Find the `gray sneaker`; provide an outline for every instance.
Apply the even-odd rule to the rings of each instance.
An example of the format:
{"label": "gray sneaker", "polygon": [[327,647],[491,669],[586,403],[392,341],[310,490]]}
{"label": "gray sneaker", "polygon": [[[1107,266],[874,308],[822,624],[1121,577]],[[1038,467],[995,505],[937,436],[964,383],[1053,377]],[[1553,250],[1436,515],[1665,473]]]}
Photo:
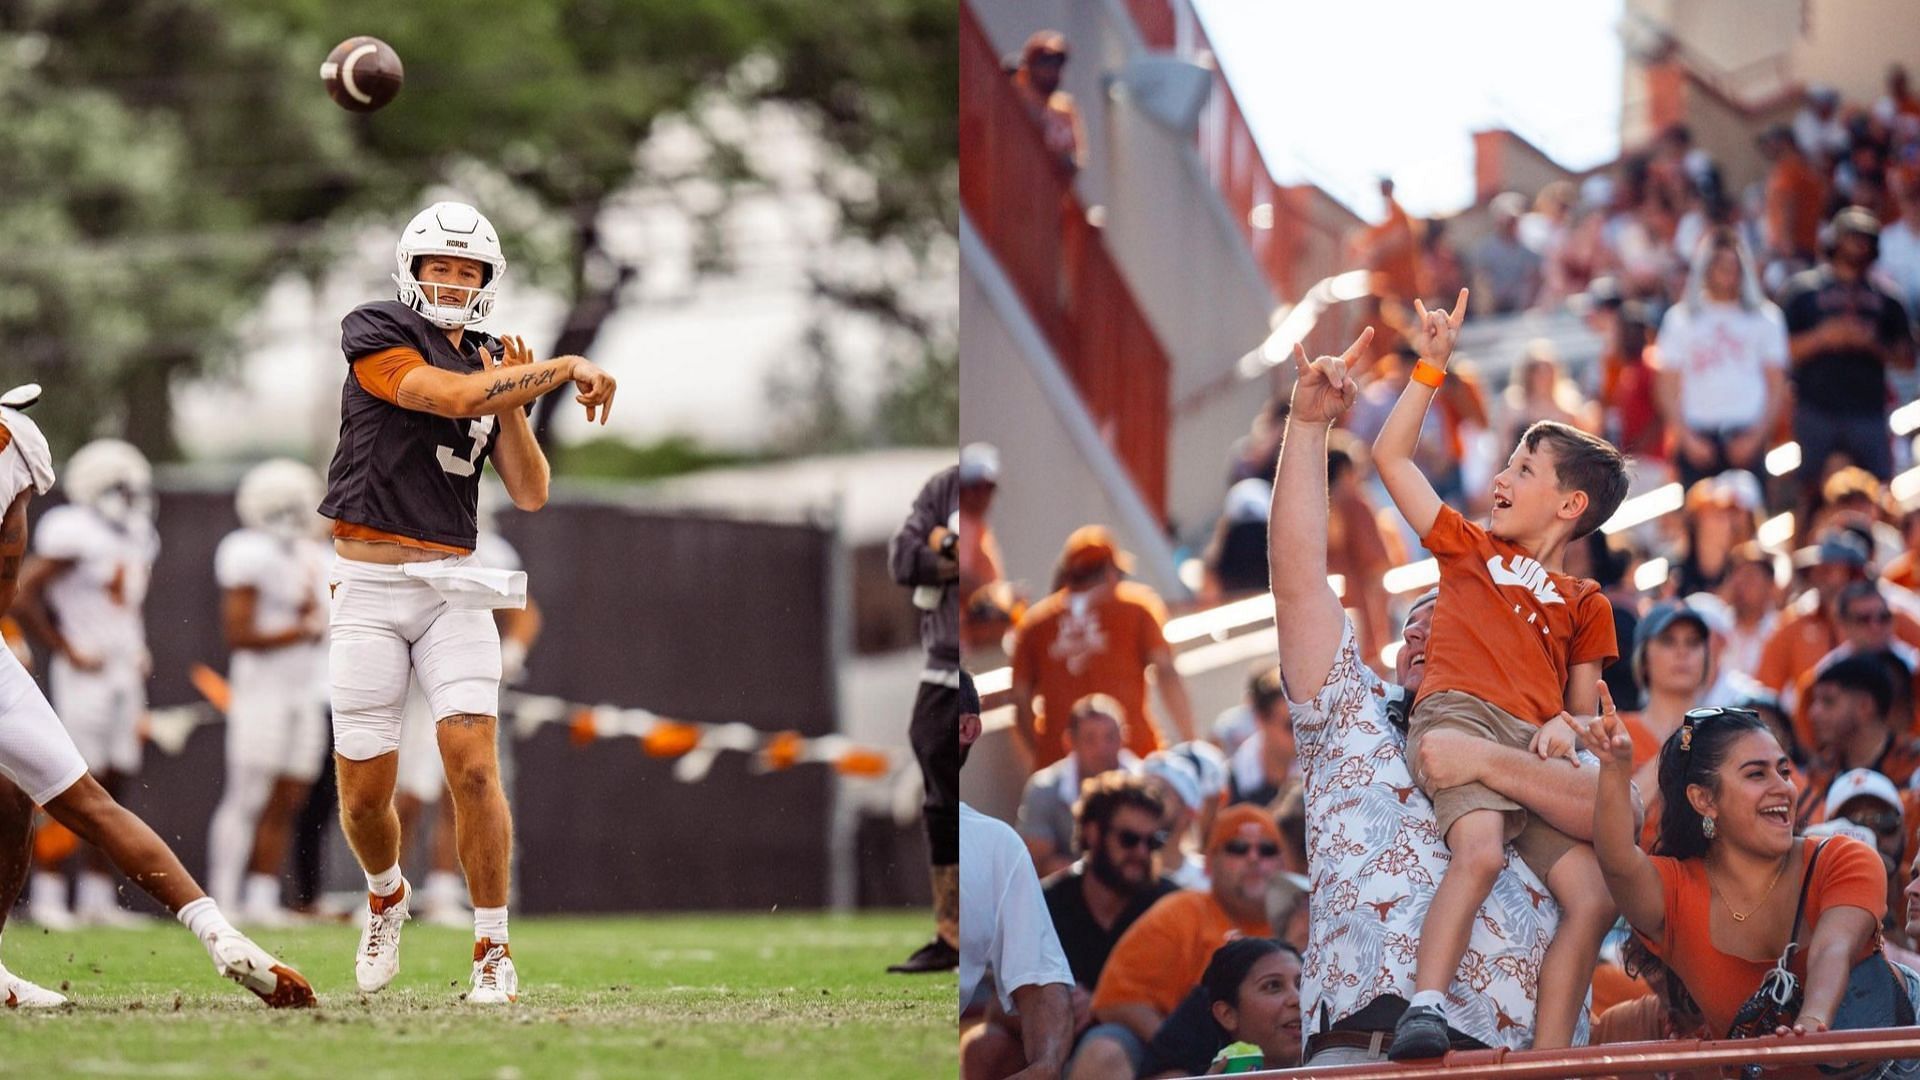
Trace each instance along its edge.
{"label": "gray sneaker", "polygon": [[1408,1007],[1396,1024],[1393,1041],[1388,1052],[1389,1061],[1399,1061],[1439,1058],[1446,1054],[1450,1047],[1450,1040],[1443,1012],[1432,1006]]}

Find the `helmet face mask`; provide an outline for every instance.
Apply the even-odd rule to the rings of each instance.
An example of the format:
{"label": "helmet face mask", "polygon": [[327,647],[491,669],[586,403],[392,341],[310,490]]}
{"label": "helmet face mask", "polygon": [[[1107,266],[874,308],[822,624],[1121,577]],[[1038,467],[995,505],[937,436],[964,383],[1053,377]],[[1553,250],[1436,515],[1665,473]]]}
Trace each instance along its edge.
{"label": "helmet face mask", "polygon": [[[496,233],[489,221],[474,208],[463,203],[439,202],[422,211],[409,222],[395,248],[396,272],[391,276],[397,288],[397,299],[441,329],[458,329],[487,318],[492,311],[498,286],[507,268]],[[483,266],[483,283],[477,287],[436,283],[428,286],[416,277],[423,258],[436,255],[474,260]],[[433,298],[449,289],[465,296],[463,304],[436,304]]]}
{"label": "helmet face mask", "polygon": [[153,494],[151,465],[136,447],[117,439],[101,439],[88,444],[75,452],[66,469],[65,486],[72,501],[91,509],[116,527],[127,528],[138,522],[150,522],[155,516],[156,506]]}

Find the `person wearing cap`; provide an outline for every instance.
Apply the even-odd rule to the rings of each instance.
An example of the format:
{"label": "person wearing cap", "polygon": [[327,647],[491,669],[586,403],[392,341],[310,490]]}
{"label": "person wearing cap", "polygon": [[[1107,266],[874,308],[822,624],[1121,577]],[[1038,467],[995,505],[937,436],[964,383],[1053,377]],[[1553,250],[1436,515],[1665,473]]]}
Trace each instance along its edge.
{"label": "person wearing cap", "polygon": [[1066,722],[1065,737],[1068,753],[1058,761],[1035,772],[1026,782],[1014,825],[1026,843],[1042,878],[1062,870],[1074,861],[1076,828],[1073,809],[1085,784],[1112,770],[1136,770],[1141,763],[1124,748],[1125,712],[1110,696],[1095,694],[1075,702]]}
{"label": "person wearing cap", "polygon": [[1698,481],[1729,469],[1760,470],[1769,436],[1786,402],[1787,332],[1782,312],[1764,296],[1746,246],[1731,228],[1723,227],[1707,232],[1694,252],[1682,300],[1667,310],[1656,341],[1661,363],[1659,398],[1663,414],[1679,438],[1675,459],[1682,484],[1690,488]]}
{"label": "person wearing cap", "polygon": [[1792,120],[1793,141],[1809,160],[1834,163],[1847,155],[1852,139],[1847,122],[1840,109],[1841,97],[1838,89],[1827,83],[1812,83],[1807,86],[1803,103]]}
{"label": "person wearing cap", "polygon": [[1146,1042],[1200,980],[1215,949],[1236,937],[1272,937],[1265,906],[1268,883],[1280,866],[1281,839],[1277,824],[1265,810],[1241,804],[1219,813],[1205,847],[1211,887],[1207,891],[1185,890],[1161,898],[1115,944],[1093,994],[1092,1009],[1097,1026],[1085,1035],[1069,1066],[1068,1077],[1090,1080],[1135,1075],[1144,1060]]}
{"label": "person wearing cap", "polygon": [[[1414,992],[1414,957],[1404,944],[1417,938],[1448,857],[1435,825],[1432,805],[1414,783],[1405,757],[1405,709],[1423,679],[1437,591],[1416,599],[1407,616],[1392,685],[1373,671],[1358,646],[1354,628],[1326,579],[1328,427],[1346,411],[1356,392],[1347,368],[1365,345],[1359,342],[1344,357],[1323,356],[1301,366],[1276,478],[1270,554],[1280,661],[1303,778],[1309,906],[1302,995],[1307,1065],[1320,1067],[1383,1060],[1396,1023]],[[1524,1050],[1532,1043],[1541,948],[1558,930],[1558,910],[1519,859],[1508,859],[1467,939],[1470,975],[1454,980],[1449,1018],[1458,1044]],[[1424,747],[1424,768],[1437,783],[1484,783],[1577,837],[1591,834],[1596,771],[1452,732],[1434,732]]]}
{"label": "person wearing cap", "polygon": [[1542,263],[1540,256],[1526,247],[1519,238],[1519,223],[1527,208],[1527,200],[1521,193],[1508,191],[1495,196],[1489,205],[1493,229],[1474,249],[1469,261],[1472,270],[1471,293],[1482,298],[1474,310],[1476,314],[1503,314],[1521,311],[1531,307],[1540,290]]}
{"label": "person wearing cap", "polygon": [[1885,654],[1848,656],[1822,668],[1810,687],[1804,709],[1812,734],[1811,757],[1806,780],[1796,802],[1796,820],[1803,825],[1816,823],[1824,818],[1827,796],[1839,775],[1853,769],[1870,769],[1889,778],[1895,785],[1906,786],[1920,768],[1920,740],[1894,730],[1886,718],[1893,694]]}
{"label": "person wearing cap", "polygon": [[1066,38],[1057,31],[1043,30],[1032,34],[1023,47],[1012,82],[1033,120],[1039,128],[1046,148],[1070,175],[1082,166],[1085,140],[1081,119],[1074,98],[1061,88],[1063,72],[1069,56]]}
{"label": "person wearing cap", "polygon": [[[1036,873],[1020,839],[1009,826],[961,802],[958,815],[959,871],[959,947],[957,959],[959,1009],[965,1012],[987,972],[992,972],[1000,1014],[1018,1018],[1026,1078],[1058,1077],[1070,1051],[1074,1022],[1072,999],[1073,974],[1053,926]],[[957,769],[964,766],[971,747],[981,734],[980,699],[969,677],[964,673],[949,731],[957,746]]]}
{"label": "person wearing cap", "polygon": [[[1204,814],[1210,822],[1212,806],[1200,762],[1196,757],[1169,750],[1156,751],[1141,762],[1140,772],[1143,779],[1162,800],[1164,807],[1161,830],[1166,836],[1166,844],[1155,853],[1156,872],[1183,888],[1204,890],[1210,887],[1201,846],[1205,838]],[[1212,798],[1217,801],[1217,789]]]}
{"label": "person wearing cap", "polygon": [[1874,770],[1861,768],[1850,770],[1835,778],[1827,793],[1824,809],[1825,822],[1845,821],[1868,831],[1886,867],[1890,882],[1889,913],[1897,912],[1897,896],[1903,883],[1899,872],[1906,839],[1905,806],[1900,791],[1888,777]]}
{"label": "person wearing cap", "polygon": [[[1795,554],[1795,563],[1804,566],[1811,588],[1783,609],[1781,622],[1766,642],[1754,678],[1780,695],[1782,708],[1791,713],[1798,713],[1797,692],[1801,677],[1842,642],[1835,606],[1842,590],[1851,582],[1865,580],[1869,576],[1870,558],[1867,542],[1849,528],[1831,528],[1824,532],[1814,546]],[[1897,639],[1920,648],[1920,622],[1896,610],[1892,629]]]}
{"label": "person wearing cap", "polygon": [[1009,629],[1008,612],[981,591],[992,589],[1004,579],[1002,557],[987,517],[996,493],[1001,464],[997,447],[978,441],[962,448],[959,467],[958,592],[961,602],[961,640],[963,648],[970,650],[992,645]]}
{"label": "person wearing cap", "polygon": [[1644,703],[1643,709],[1618,714],[1632,741],[1633,780],[1646,803],[1646,820],[1642,830],[1642,846],[1650,845],[1655,836],[1659,814],[1657,760],[1661,746],[1680,727],[1687,712],[1703,703],[1714,676],[1711,623],[1697,608],[1679,601],[1664,601],[1647,610],[1635,627],[1630,664]]}
{"label": "person wearing cap", "polygon": [[909,737],[924,780],[923,818],[929,843],[936,928],[934,938],[889,972],[920,973],[952,970],[958,960],[958,769],[953,740],[953,725],[960,694],[958,558],[959,469],[952,465],[928,479],[916,497],[910,513],[889,542],[889,567],[896,582],[913,590],[914,603],[920,610],[920,635],[926,658],[910,720]]}
{"label": "person wearing cap", "polygon": [[1895,558],[1906,547],[1901,533],[1884,519],[1890,516],[1885,486],[1869,472],[1856,466],[1848,466],[1834,471],[1822,485],[1819,506],[1812,516],[1810,532],[1816,535],[1830,525],[1842,525],[1860,532],[1870,540],[1870,562],[1875,565],[1883,565]]}
{"label": "person wearing cap", "polygon": [[1835,454],[1867,470],[1884,482],[1891,480],[1893,463],[1888,425],[1886,372],[1889,366],[1912,367],[1913,337],[1904,306],[1869,275],[1877,255],[1880,220],[1862,207],[1848,207],[1836,213],[1827,228],[1827,261],[1790,279],[1780,301],[1788,328],[1792,379],[1795,391],[1792,429],[1801,451],[1800,482],[1808,498],[1820,490]]}
{"label": "person wearing cap", "polygon": [[1048,765],[1064,756],[1063,727],[1070,704],[1094,692],[1112,695],[1128,713],[1128,749],[1143,758],[1162,746],[1162,736],[1148,703],[1149,671],[1167,706],[1168,716],[1182,741],[1195,737],[1191,706],[1162,629],[1167,614],[1159,597],[1143,584],[1123,579],[1133,566],[1131,556],[1119,548],[1106,528],[1088,524],[1068,536],[1055,571],[1056,592],[1031,606],[1016,633],[1012,659],[1012,693],[1016,711],[1017,743],[1032,769]]}
{"label": "person wearing cap", "polygon": [[1201,558],[1204,572],[1200,596],[1204,604],[1213,605],[1264,592],[1267,582],[1265,561],[1267,514],[1271,499],[1271,481],[1263,478],[1248,478],[1235,483],[1227,492],[1222,512]]}

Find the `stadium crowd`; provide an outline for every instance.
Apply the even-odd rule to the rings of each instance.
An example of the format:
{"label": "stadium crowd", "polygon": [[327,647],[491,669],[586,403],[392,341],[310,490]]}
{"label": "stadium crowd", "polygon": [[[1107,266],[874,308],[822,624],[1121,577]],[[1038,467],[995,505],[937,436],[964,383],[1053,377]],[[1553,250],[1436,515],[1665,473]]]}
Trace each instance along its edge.
{"label": "stadium crowd", "polygon": [[[1396,594],[1385,572],[1424,559],[1421,542],[1387,500],[1370,451],[1421,360],[1414,302],[1446,303],[1470,283],[1473,319],[1568,305],[1583,313],[1606,347],[1591,371],[1570,372],[1538,341],[1497,392],[1465,361],[1445,372],[1411,458],[1450,507],[1484,520],[1497,475],[1532,424],[1553,420],[1607,440],[1629,458],[1636,495],[1680,484],[1678,509],[1573,541],[1563,572],[1595,582],[1611,606],[1618,656],[1602,672],[1618,723],[1587,727],[1579,766],[1440,733],[1418,745],[1418,764],[1436,786],[1481,783],[1595,849],[1625,916],[1603,943],[1576,1043],[1912,1024],[1920,980],[1897,966],[1837,1017],[1838,990],[1877,956],[1913,965],[1920,948],[1920,488],[1895,407],[1914,401],[1914,317],[1920,313],[1920,103],[1896,68],[1881,101],[1851,104],[1815,86],[1794,122],[1762,133],[1767,178],[1739,192],[1680,126],[1603,173],[1491,200],[1492,232],[1469,252],[1455,250],[1444,222],[1417,222],[1396,205],[1353,244],[1374,285],[1363,315],[1379,332],[1350,366],[1352,400],[1332,410],[1302,387],[1273,399],[1229,451],[1220,517],[1192,548],[1203,605],[1274,592],[1281,656],[1248,672],[1246,699],[1207,724],[1195,716],[1163,632],[1167,605],[1129,574],[1131,559],[1097,523],[1067,536],[1049,588],[1029,606],[1002,574],[989,520],[1000,455],[985,444],[963,449],[960,569],[968,668],[1010,664],[1014,743],[1030,772],[1015,823],[1071,978],[1071,1050],[1063,1076],[1185,1075],[1214,1069],[1252,1042],[1270,1067],[1382,1059],[1409,998],[1423,911],[1447,858],[1405,752],[1406,714],[1427,654],[1432,578]],[[1447,1002],[1453,1046],[1528,1046],[1542,955],[1560,919],[1547,890],[1513,858],[1494,884]],[[1805,921],[1798,1019],[1739,1008],[1773,966],[1740,930],[1781,881],[1732,890],[1712,877],[1774,843],[1748,822],[1780,814],[1807,846],[1785,857],[1806,884],[1765,909],[1790,941]],[[1003,996],[975,1009],[963,1040],[963,1077],[1005,1077],[1028,1065],[1022,1022]],[[1787,755],[1733,792],[1731,748],[1763,732]],[[1621,897],[1621,883],[1658,873],[1664,912]]]}

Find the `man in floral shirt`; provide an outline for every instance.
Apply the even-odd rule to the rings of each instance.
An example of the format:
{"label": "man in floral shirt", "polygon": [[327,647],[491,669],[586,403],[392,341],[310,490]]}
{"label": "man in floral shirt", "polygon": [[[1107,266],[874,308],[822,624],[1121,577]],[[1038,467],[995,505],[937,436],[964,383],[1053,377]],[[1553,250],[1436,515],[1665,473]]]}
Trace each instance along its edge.
{"label": "man in floral shirt", "polygon": [[[1326,580],[1327,520],[1326,452],[1328,427],[1352,403],[1356,390],[1346,367],[1365,352],[1368,334],[1341,355],[1301,364],[1277,474],[1270,536],[1272,577],[1281,662],[1305,784],[1311,893],[1309,938],[1300,990],[1306,1065],[1325,1066],[1384,1059],[1395,1022],[1411,997],[1420,926],[1448,857],[1429,802],[1413,782],[1404,755],[1404,713],[1423,672],[1434,594],[1415,602],[1396,663],[1396,686],[1385,683],[1364,662],[1351,624]],[[1525,1049],[1532,1041],[1539,965],[1560,917],[1543,884],[1513,855],[1482,909],[1449,995],[1448,1012],[1458,1044]],[[1423,766],[1440,772],[1436,786],[1478,781],[1521,803],[1576,839],[1591,837],[1596,770],[1590,762],[1578,768],[1464,737],[1423,746]],[[1586,1041],[1584,1013],[1575,1040]]]}

